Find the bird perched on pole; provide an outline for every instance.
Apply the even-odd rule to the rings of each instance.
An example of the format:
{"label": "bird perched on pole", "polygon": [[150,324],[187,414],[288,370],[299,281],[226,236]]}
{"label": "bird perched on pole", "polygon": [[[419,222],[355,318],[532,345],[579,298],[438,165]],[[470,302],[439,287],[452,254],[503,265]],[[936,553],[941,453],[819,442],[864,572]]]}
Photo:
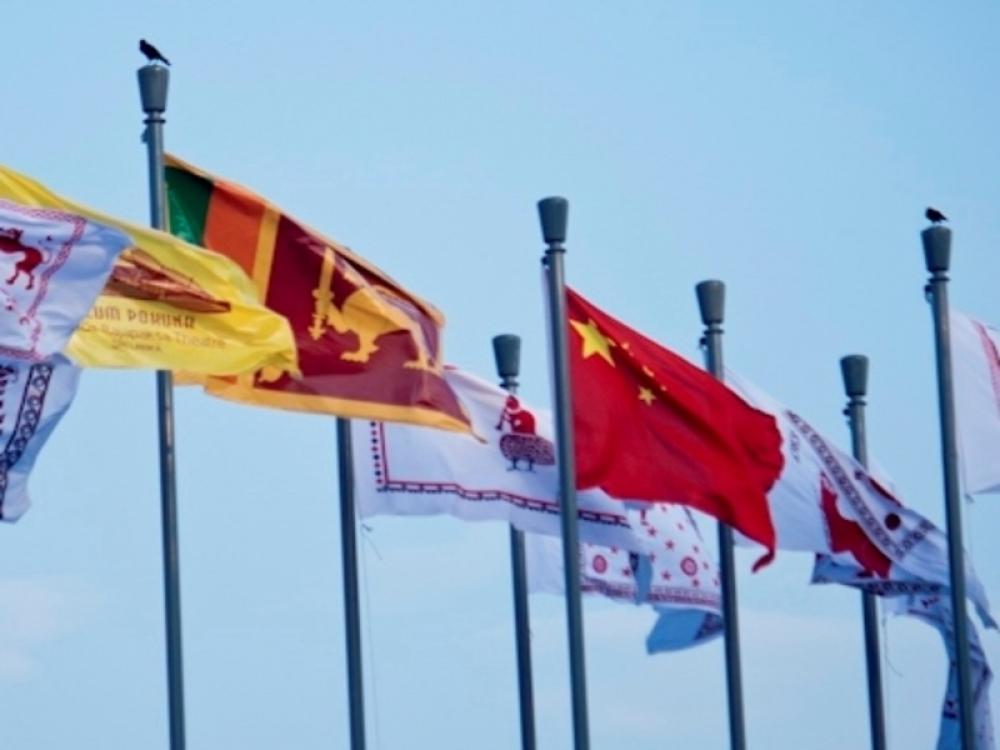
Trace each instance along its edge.
{"label": "bird perched on pole", "polygon": [[169,66],[170,64],[169,60],[162,55],[156,47],[149,43],[144,39],[140,39],[139,46],[140,52],[144,54],[150,62],[161,61]]}
{"label": "bird perched on pole", "polygon": [[940,211],[932,207],[928,207],[925,212],[925,217],[934,224],[937,224],[943,221],[947,221],[947,217]]}

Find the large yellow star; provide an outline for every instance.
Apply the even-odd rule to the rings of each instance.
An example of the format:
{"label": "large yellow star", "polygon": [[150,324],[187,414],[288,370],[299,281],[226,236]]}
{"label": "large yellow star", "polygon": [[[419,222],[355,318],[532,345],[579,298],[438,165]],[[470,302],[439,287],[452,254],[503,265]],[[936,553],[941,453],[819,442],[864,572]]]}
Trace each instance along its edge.
{"label": "large yellow star", "polygon": [[640,385],[639,389],[638,398],[644,402],[648,406],[652,405],[656,398],[655,394],[649,389]]}
{"label": "large yellow star", "polygon": [[582,355],[585,360],[596,353],[614,367],[615,365],[611,355],[610,349],[616,346],[614,341],[604,336],[591,318],[586,324],[575,320],[570,320],[570,323],[583,339],[583,346]]}

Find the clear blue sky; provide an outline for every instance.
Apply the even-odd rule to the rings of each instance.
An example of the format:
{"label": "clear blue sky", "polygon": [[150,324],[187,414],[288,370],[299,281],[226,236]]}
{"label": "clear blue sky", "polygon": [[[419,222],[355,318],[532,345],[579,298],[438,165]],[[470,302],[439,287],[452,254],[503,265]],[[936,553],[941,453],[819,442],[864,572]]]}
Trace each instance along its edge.
{"label": "clear blue sky", "polygon": [[[571,200],[568,278],[598,304],[688,356],[698,357],[694,283],[715,276],[729,285],[726,362],[793,407],[846,446],[838,358],[854,351],[871,356],[869,446],[917,509],[942,523],[932,339],[919,234],[928,203],[948,213],[955,231],[953,301],[973,314],[1000,323],[1000,104],[998,98],[1000,8],[990,2],[693,2],[411,3],[105,2],[15,3],[4,10],[6,69],[0,159],[80,201],[134,220],[149,217],[136,76],[138,37],[152,39],[172,61],[167,148],[200,166],[244,183],[364,254],[446,312],[448,360],[492,377],[491,336],[510,331],[524,338],[523,391],[538,404],[548,404],[535,200],[558,193]],[[176,399],[189,748],[310,749],[347,747],[334,420],[241,408],[186,390]],[[167,747],[153,375],[88,371],[74,406],[42,455],[33,482],[34,507],[18,525],[0,527],[0,734],[5,749]],[[516,747],[517,721],[506,529],[442,519],[375,519],[362,544],[370,747],[378,749]],[[759,575],[739,558],[749,746],[775,750],[864,748],[866,722],[858,596],[852,591],[807,586],[810,557],[786,553]],[[588,600],[585,615],[594,748],[725,748],[722,645],[648,658],[642,649],[652,612]],[[946,665],[937,634],[919,623],[890,620],[885,625],[891,748],[933,748]],[[541,747],[571,746],[562,600],[535,596],[532,603]],[[987,496],[966,509],[968,544],[994,602],[1000,601],[1000,499]],[[1000,667],[1000,635],[983,636],[994,668]]]}

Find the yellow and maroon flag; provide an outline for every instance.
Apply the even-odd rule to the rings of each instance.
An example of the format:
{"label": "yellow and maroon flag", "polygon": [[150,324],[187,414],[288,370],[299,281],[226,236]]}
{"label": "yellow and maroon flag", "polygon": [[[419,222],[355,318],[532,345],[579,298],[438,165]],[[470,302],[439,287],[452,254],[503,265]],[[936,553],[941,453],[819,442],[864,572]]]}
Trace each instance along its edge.
{"label": "yellow and maroon flag", "polygon": [[459,431],[471,430],[466,412],[443,376],[440,340],[444,319],[440,312],[347,248],[296,221],[269,202],[242,187],[204,172],[168,155],[166,173],[170,229],[178,237],[216,251],[236,261],[253,280],[265,305],[289,320],[296,340],[301,378],[273,366],[239,377],[205,379],[206,390],[213,395],[241,402],[300,411],[327,413],[346,417],[403,422]]}
{"label": "yellow and maroon flag", "polygon": [[0,164],[0,198],[28,206],[62,210],[122,230],[134,244],[119,255],[103,291],[70,340],[65,353],[81,366],[165,369],[199,373],[236,374],[265,367],[296,368],[296,349],[287,320],[260,304],[254,285],[237,264],[220,254],[197,247],[167,233],[108,216],[56,194],[30,178]]}

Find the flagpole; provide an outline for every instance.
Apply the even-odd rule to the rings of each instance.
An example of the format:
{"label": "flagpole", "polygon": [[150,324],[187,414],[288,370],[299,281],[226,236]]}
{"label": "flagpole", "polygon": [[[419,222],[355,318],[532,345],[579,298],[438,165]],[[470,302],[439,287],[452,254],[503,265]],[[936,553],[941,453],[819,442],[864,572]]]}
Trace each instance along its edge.
{"label": "flagpole", "polygon": [[[730,746],[732,750],[745,750],[746,745],[737,600],[736,575],[732,532],[729,526],[718,522],[719,565],[724,627],[724,639],[729,719]],[[705,280],[695,286],[701,317],[705,328],[703,340],[706,348],[706,368],[717,380],[725,381],[721,341],[723,330],[725,291],[724,283],[717,280]]]}
{"label": "flagpole", "polygon": [[575,750],[590,750],[587,709],[579,556],[579,546],[571,395],[568,363],[567,314],[563,265],[568,211],[568,202],[562,197],[550,197],[537,202],[543,238],[547,246],[543,260],[546,276],[551,347],[560,507],[571,684],[572,710]]}
{"label": "flagpole", "polygon": [[955,414],[949,319],[948,288],[948,272],[950,264],[951,229],[934,224],[921,232],[926,267],[931,276],[925,290],[929,294],[934,325],[945,502],[949,555],[951,598],[955,635],[959,701],[959,718],[963,748],[973,750],[975,742],[971,672],[969,656],[970,650],[966,605],[966,590],[955,425]]}
{"label": "flagpole", "polygon": [[[164,581],[170,745],[170,750],[185,750],[185,734],[179,556],[178,547],[172,374],[168,371],[157,371],[156,377],[161,495],[161,515]],[[148,158],[151,224],[156,229],[167,230],[165,197],[163,131],[169,76],[168,68],[151,64],[139,68],[138,75],[142,108],[145,114],[145,136]]]}
{"label": "flagpole", "polygon": [[[871,744],[873,750],[885,750],[887,746],[886,738],[878,624],[877,597],[868,591],[862,591],[861,596],[868,686]],[[848,403],[844,412],[848,419],[851,435],[853,456],[867,469],[868,465],[865,412],[869,359],[862,355],[849,355],[842,358],[840,362],[845,392],[848,397]]]}
{"label": "flagpole", "polygon": [[[524,536],[522,531],[510,525],[509,530],[515,625],[515,639],[518,675],[520,729],[522,750],[535,750],[536,744],[530,635],[530,626]],[[500,386],[513,395],[517,393],[520,358],[520,337],[510,334],[501,334],[492,339],[497,372],[501,380]]]}
{"label": "flagpole", "polygon": [[365,736],[361,636],[356,535],[355,492],[354,470],[350,420],[338,417],[336,421],[337,425],[340,496],[340,510],[343,590],[344,598],[350,732],[352,750],[364,750],[366,745]]}

